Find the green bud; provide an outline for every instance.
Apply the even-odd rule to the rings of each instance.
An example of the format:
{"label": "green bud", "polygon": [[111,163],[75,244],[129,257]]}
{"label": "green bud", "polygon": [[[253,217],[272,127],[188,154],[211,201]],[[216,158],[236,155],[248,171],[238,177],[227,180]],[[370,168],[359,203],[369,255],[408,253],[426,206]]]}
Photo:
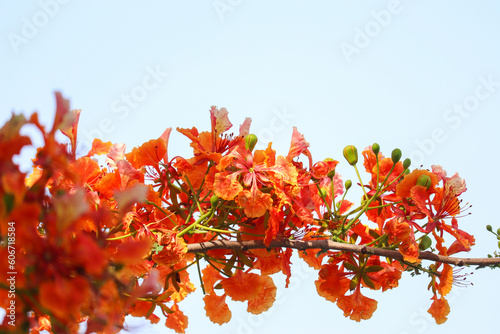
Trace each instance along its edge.
{"label": "green bud", "polygon": [[321,198],[326,198],[327,193],[325,189],[324,188],[320,188],[318,192]]}
{"label": "green bud", "polygon": [[407,169],[411,164],[411,160],[408,158],[407,158],[403,161],[403,165],[404,169]]}
{"label": "green bud", "polygon": [[380,151],[380,147],[378,143],[374,143],[372,146],[372,150],[375,155],[377,156]]}
{"label": "green bud", "polygon": [[486,227],[487,231],[492,232],[492,226],[491,225],[487,225]]}
{"label": "green bud", "polygon": [[246,149],[250,151],[252,151],[254,148],[258,140],[257,136],[254,134],[250,134],[246,136],[245,145]]}
{"label": "green bud", "polygon": [[346,146],[343,151],[343,155],[350,165],[355,166],[358,161],[358,156],[357,149],[355,146],[351,145],[347,146]]}
{"label": "green bud", "polygon": [[352,185],[352,181],[351,180],[347,180],[346,182],[345,180],[345,187],[346,191],[350,189]]}
{"label": "green bud", "polygon": [[402,157],[402,153],[400,149],[397,148],[392,151],[391,158],[394,164],[400,161],[401,157]]}
{"label": "green bud", "polygon": [[416,184],[422,186],[426,187],[428,190],[431,185],[431,178],[427,175],[424,174],[419,177]]}
{"label": "green bud", "polygon": [[497,230],[497,235],[500,235],[500,228],[498,229]]}
{"label": "green bud", "polygon": [[211,205],[212,207],[216,207],[219,201],[219,197],[217,195],[213,195],[210,200]]}
{"label": "green bud", "polygon": [[430,237],[426,235],[424,235],[421,240],[419,245],[419,249],[423,251],[424,250],[428,249],[432,244],[432,241]]}
{"label": "green bud", "polygon": [[330,170],[332,171],[328,172],[327,176],[331,179],[333,179],[335,175],[335,170]]}

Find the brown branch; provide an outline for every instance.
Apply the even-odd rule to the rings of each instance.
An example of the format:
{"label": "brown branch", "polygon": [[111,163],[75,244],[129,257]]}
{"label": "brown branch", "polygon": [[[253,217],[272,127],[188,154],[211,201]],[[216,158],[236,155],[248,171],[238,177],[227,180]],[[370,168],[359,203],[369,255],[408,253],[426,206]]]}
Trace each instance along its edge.
{"label": "brown branch", "polygon": [[[229,241],[219,240],[188,245],[188,253],[203,253],[210,250],[219,249],[224,249],[244,251],[250,249],[294,248],[300,250],[314,249],[333,250],[338,250],[363,254],[369,254],[382,256],[402,261],[403,257],[399,251],[387,249],[335,242],[330,240],[324,240],[306,241],[282,239],[283,240],[273,240],[268,247],[260,240],[237,242],[239,241]],[[471,265],[487,266],[500,264],[500,258],[459,258],[439,255],[431,252],[420,252],[419,259],[428,260],[460,266]]]}

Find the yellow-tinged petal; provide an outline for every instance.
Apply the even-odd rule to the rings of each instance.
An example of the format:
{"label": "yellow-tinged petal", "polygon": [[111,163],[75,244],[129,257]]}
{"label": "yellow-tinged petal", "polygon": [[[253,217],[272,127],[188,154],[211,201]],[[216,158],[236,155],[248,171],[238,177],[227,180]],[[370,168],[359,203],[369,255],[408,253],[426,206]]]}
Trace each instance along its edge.
{"label": "yellow-tinged petal", "polygon": [[213,291],[212,293],[208,294],[203,298],[205,305],[206,314],[210,319],[213,322],[221,325],[230,321],[232,315],[227,304],[225,300],[226,294],[221,296],[217,296]]}
{"label": "yellow-tinged petal", "polygon": [[188,325],[188,320],[187,316],[185,316],[183,312],[179,310],[177,304],[174,304],[171,308],[171,310],[175,312],[168,315],[165,325],[169,328],[174,329],[176,333],[185,333],[185,331]]}
{"label": "yellow-tinged petal", "polygon": [[223,173],[219,173],[215,174],[215,178],[213,188],[214,186],[214,191],[216,195],[225,200],[233,200],[243,189],[237,178],[238,174],[230,174],[225,172]]}
{"label": "yellow-tinged petal", "polygon": [[359,288],[352,294],[347,296],[340,296],[337,302],[338,307],[344,311],[344,316],[348,317],[352,320],[358,321],[370,319],[373,313],[377,308],[377,301],[362,295]]}
{"label": "yellow-tinged petal", "polygon": [[246,273],[238,269],[233,276],[222,280],[222,286],[227,295],[232,299],[236,301],[245,301],[253,299],[257,297],[261,290],[265,279],[257,274],[251,273]]}
{"label": "yellow-tinged petal", "polygon": [[435,320],[437,324],[441,324],[447,321],[447,316],[450,312],[450,308],[448,303],[446,299],[442,297],[438,299],[435,295],[430,299],[434,300],[431,306],[428,311],[432,316]]}
{"label": "yellow-tinged petal", "polygon": [[453,282],[453,268],[449,265],[444,263],[444,267],[439,277],[439,279],[438,290],[442,297],[446,296],[451,290]]}
{"label": "yellow-tinged petal", "polygon": [[237,202],[239,206],[243,207],[246,215],[251,218],[255,218],[263,216],[267,210],[271,208],[273,202],[270,194],[263,193],[259,190],[255,191],[242,190],[237,198]]}
{"label": "yellow-tinged petal", "polygon": [[276,291],[277,289],[271,277],[267,276],[261,276],[263,280],[262,284],[262,288],[260,292],[257,297],[253,299],[248,301],[247,311],[253,314],[259,314],[263,312],[268,310],[273,304],[276,299]]}

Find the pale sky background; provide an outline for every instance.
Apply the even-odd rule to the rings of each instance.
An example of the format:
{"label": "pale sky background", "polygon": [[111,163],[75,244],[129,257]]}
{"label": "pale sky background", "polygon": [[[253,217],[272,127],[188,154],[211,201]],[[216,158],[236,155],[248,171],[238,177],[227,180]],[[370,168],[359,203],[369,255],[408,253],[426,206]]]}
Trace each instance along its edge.
{"label": "pale sky background", "polygon": [[[467,256],[482,257],[498,248],[495,237],[485,231],[485,225],[499,226],[497,196],[500,89],[500,3],[484,1],[294,1],[232,0],[119,2],[39,0],[41,1],[0,1],[0,124],[5,123],[12,111],[27,113],[38,110],[43,123],[51,124],[54,113],[54,90],[60,90],[71,102],[71,106],[82,110],[80,124],[81,154],[88,150],[88,139],[100,136],[103,140],[127,144],[128,150],[160,135],[168,127],[196,127],[200,130],[209,130],[209,106],[227,107],[235,132],[246,116],[253,119],[252,130],[262,142],[272,141],[279,154],[287,154],[293,126],[305,135],[315,161],[330,157],[341,161],[337,171],[347,178],[354,174],[342,157],[343,146],[354,144],[361,150],[374,142],[379,143],[386,156],[397,146],[415,162],[412,167],[442,165],[450,175],[457,172],[466,180],[468,190],[464,195],[464,202],[472,203],[472,215],[459,221],[459,226],[476,236],[477,245]],[[318,296],[314,284],[318,273],[308,270],[295,257],[292,270],[293,284],[285,290],[283,275],[274,275],[279,297],[271,310],[259,316],[248,315],[244,303],[230,303],[233,321],[223,326],[211,323],[205,315],[200,288],[179,305],[189,319],[188,333],[364,333],[371,331],[402,334],[488,332],[498,327],[499,270],[482,269],[468,279],[475,284],[466,288],[454,288],[449,296],[451,311],[448,322],[438,326],[426,311],[431,303],[427,276],[402,278],[399,288],[382,293],[365,290],[366,294],[379,302],[372,319],[358,323],[345,318],[338,306]],[[169,155],[190,156],[192,152],[182,134],[171,135]],[[128,320],[131,333],[174,333],[161,323],[150,328],[139,321]],[[31,152],[25,151],[20,161],[26,171]],[[198,285],[197,274],[191,280]]]}

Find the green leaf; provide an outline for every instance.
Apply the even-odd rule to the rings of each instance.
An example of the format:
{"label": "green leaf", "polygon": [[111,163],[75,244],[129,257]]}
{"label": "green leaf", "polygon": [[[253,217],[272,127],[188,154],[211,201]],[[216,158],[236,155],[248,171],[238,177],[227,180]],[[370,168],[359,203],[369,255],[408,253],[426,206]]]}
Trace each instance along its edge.
{"label": "green leaf", "polygon": [[145,317],[148,318],[153,312],[156,308],[157,304],[153,302],[152,303],[151,307],[148,311]]}
{"label": "green leaf", "polygon": [[375,286],[373,282],[372,281],[364,271],[362,274],[362,276],[363,282],[369,287],[373,289],[375,289]]}
{"label": "green leaf", "polygon": [[366,267],[364,270],[364,272],[369,273],[376,272],[380,271],[384,269],[384,267],[377,265],[371,265],[373,266]]}
{"label": "green leaf", "polygon": [[251,268],[252,266],[253,268],[253,262],[242,252],[237,252],[237,254],[242,263]]}
{"label": "green leaf", "polygon": [[228,276],[232,276],[232,270],[236,261],[237,255],[238,254],[233,254],[233,255],[226,264],[224,268],[223,267],[223,272],[227,274]]}
{"label": "green leaf", "polygon": [[168,316],[168,314],[172,314],[175,312],[173,311],[164,304],[158,304],[162,310],[163,314],[166,316]]}
{"label": "green leaf", "polygon": [[359,267],[355,265],[348,262],[344,262],[343,264],[345,268],[351,271],[355,272],[359,270]]}
{"label": "green leaf", "polygon": [[357,275],[352,279],[351,280],[349,286],[349,288],[351,291],[355,289],[357,287],[359,280],[359,276]]}

